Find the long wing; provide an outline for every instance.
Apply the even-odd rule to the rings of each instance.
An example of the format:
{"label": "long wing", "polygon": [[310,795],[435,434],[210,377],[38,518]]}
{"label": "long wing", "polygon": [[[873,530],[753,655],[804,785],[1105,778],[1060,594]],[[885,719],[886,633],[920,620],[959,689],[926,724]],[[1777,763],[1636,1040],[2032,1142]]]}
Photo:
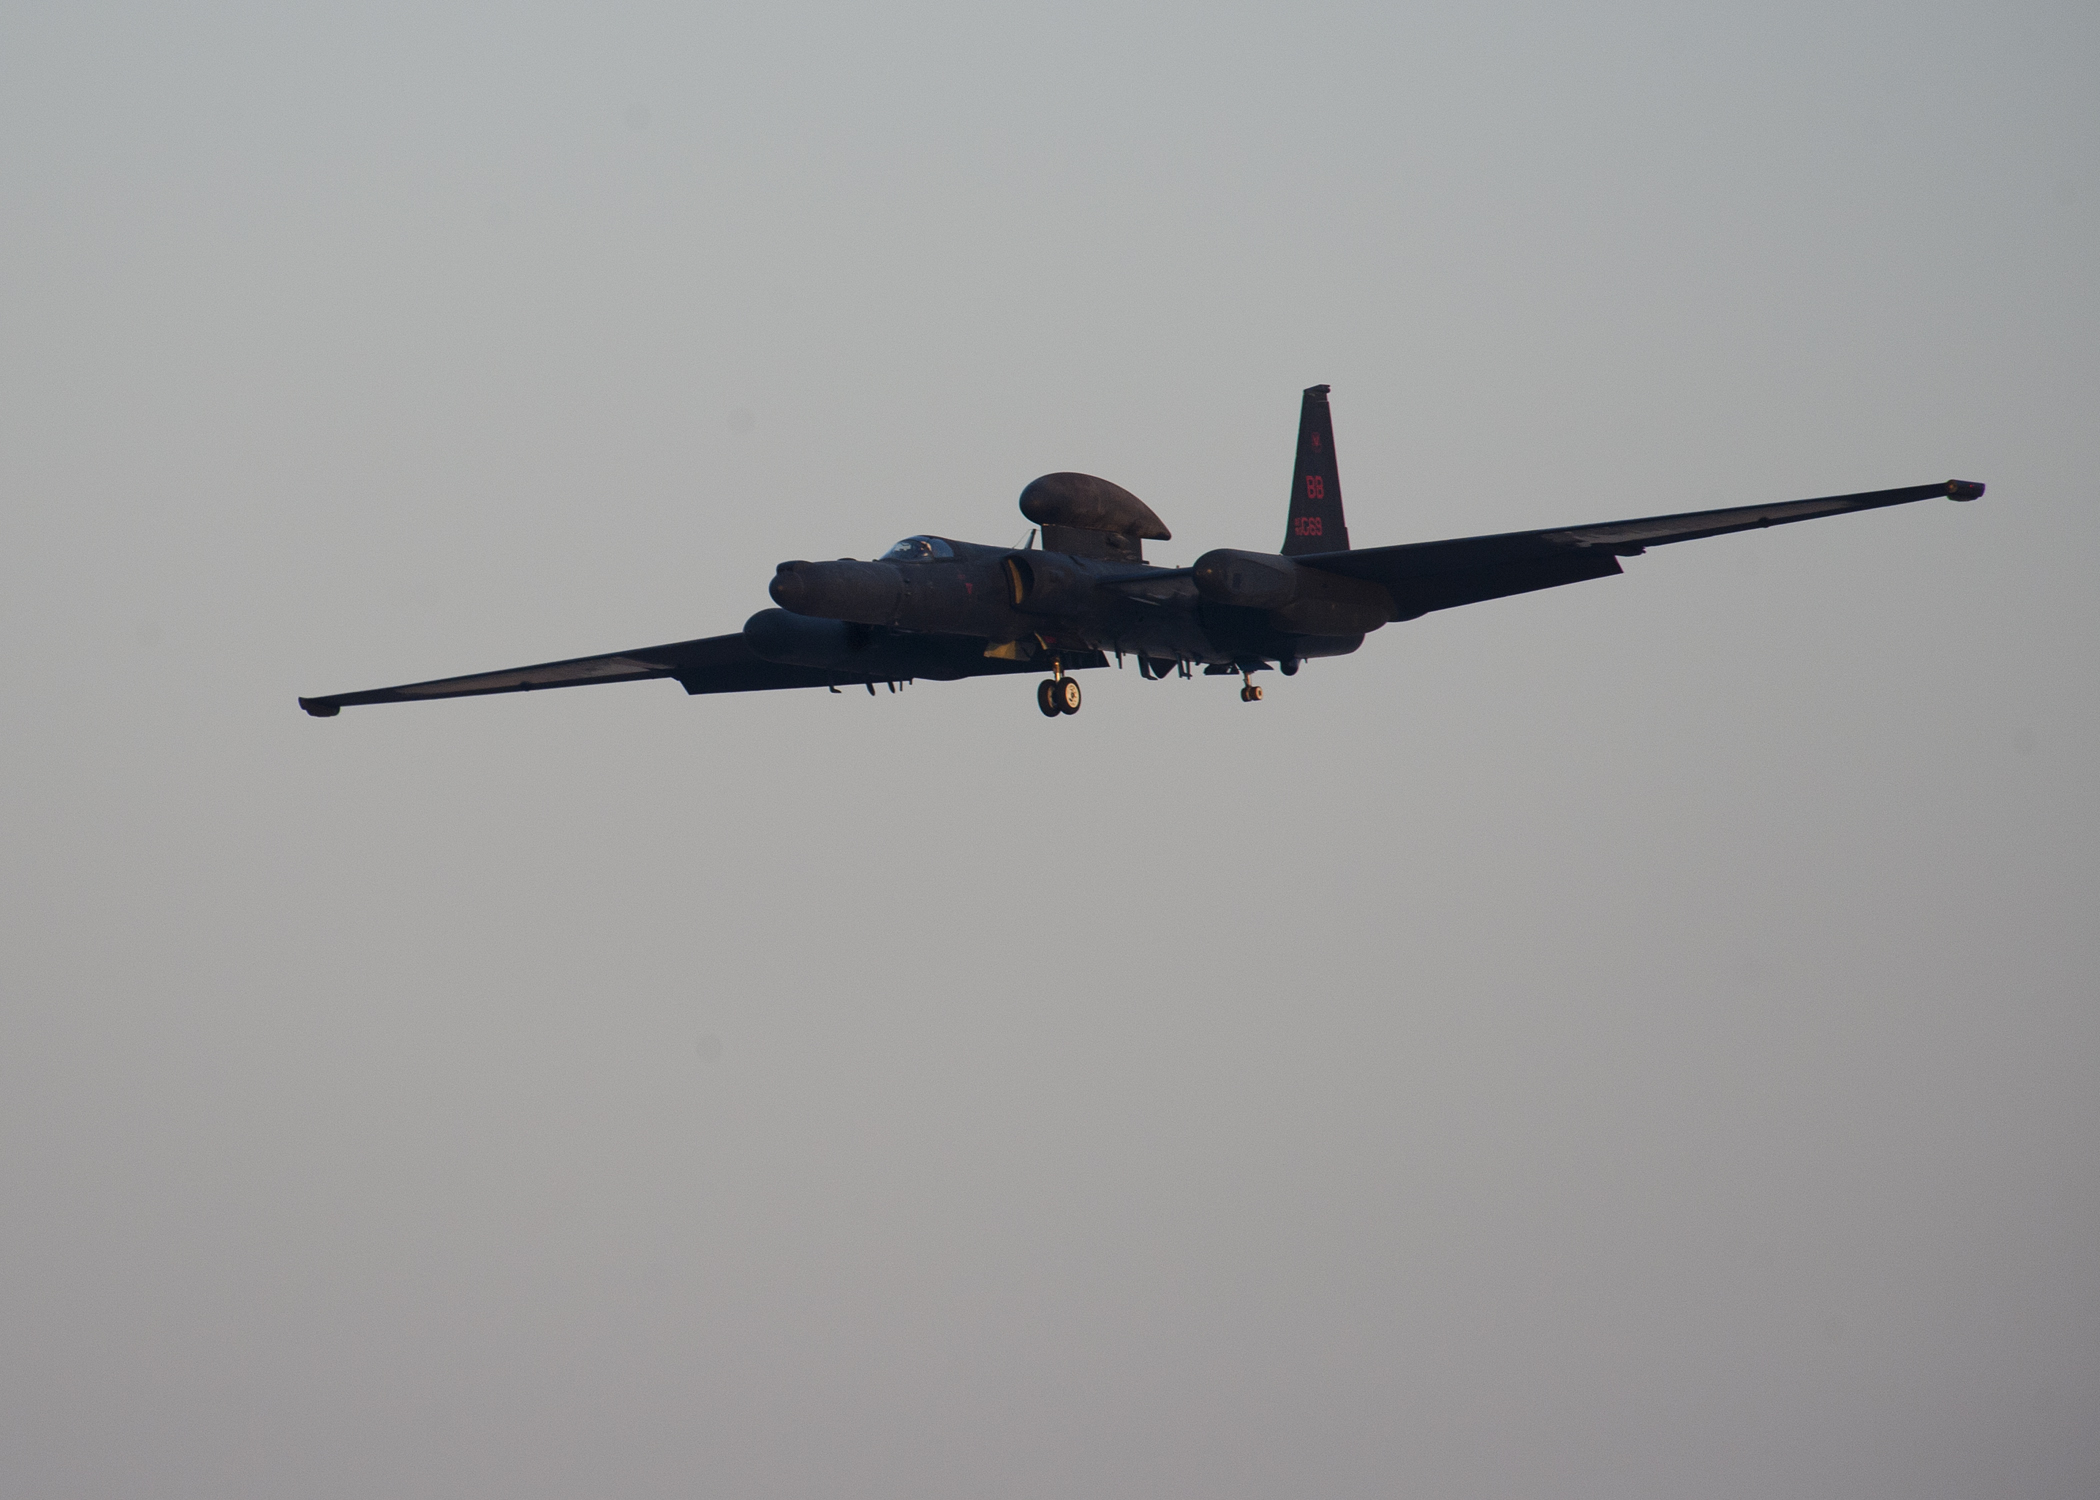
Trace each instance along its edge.
{"label": "long wing", "polygon": [[1983,484],[1956,480],[1938,484],[1772,504],[1675,514],[1580,526],[1295,557],[1297,565],[1378,582],[1393,596],[1395,620],[1413,619],[1430,611],[1620,573],[1619,557],[1640,555],[1648,547],[1940,497],[1969,502],[1985,493]]}
{"label": "long wing", "polygon": [[602,683],[674,678],[691,694],[755,691],[850,684],[861,679],[831,672],[768,662],[753,653],[741,633],[479,674],[322,697],[298,699],[300,707],[313,716],[335,716],[343,706],[519,692]]}

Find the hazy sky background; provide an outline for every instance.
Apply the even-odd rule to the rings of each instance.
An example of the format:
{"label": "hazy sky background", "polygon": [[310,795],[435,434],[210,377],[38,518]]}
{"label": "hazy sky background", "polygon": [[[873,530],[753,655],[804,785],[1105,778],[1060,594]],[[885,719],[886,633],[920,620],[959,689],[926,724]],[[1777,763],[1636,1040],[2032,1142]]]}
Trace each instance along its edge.
{"label": "hazy sky background", "polygon": [[[2100,602],[2100,8],[2063,5],[473,7],[8,5],[0,38],[0,1492],[27,1497],[867,1496],[2064,1497],[2100,1494]],[[912,531],[1017,543],[1024,482],[1069,467],[1127,484],[1176,531],[1154,558],[1281,543],[1299,389],[1329,381],[1353,536],[1367,545],[1973,477],[1991,493],[1655,551],[1614,578],[1396,625],[1242,706],[1233,682],[1092,673],[1083,715],[1046,724],[1025,680],[690,700],[670,683],[302,716],[293,698],[735,630],[782,558],[872,555]]]}

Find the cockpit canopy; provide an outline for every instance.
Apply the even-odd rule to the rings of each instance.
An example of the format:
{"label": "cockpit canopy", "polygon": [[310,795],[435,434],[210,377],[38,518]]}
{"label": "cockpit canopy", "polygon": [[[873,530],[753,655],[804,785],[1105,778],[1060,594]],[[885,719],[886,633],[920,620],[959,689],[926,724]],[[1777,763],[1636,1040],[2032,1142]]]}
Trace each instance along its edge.
{"label": "cockpit canopy", "polygon": [[956,554],[948,542],[936,537],[918,535],[901,540],[883,555],[882,561],[913,562],[953,559]]}

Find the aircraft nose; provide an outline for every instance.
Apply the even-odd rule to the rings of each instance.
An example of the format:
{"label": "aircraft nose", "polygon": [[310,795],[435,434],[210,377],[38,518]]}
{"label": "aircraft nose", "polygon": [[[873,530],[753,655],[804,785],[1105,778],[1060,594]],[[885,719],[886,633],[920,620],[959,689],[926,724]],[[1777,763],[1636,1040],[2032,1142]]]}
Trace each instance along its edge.
{"label": "aircraft nose", "polygon": [[769,586],[769,592],[776,604],[785,609],[799,613],[808,602],[809,592],[807,581],[801,574],[799,563],[785,562],[778,565],[775,576]]}
{"label": "aircraft nose", "polygon": [[800,615],[870,624],[887,624],[893,619],[902,587],[900,570],[889,564],[841,559],[834,562],[817,563],[797,561],[780,564],[768,589],[773,599],[782,608]]}

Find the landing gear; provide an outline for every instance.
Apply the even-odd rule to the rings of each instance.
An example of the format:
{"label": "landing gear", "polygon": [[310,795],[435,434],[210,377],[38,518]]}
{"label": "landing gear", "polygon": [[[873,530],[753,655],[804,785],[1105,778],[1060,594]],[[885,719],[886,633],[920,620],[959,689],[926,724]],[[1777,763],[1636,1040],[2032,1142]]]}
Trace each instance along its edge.
{"label": "landing gear", "polygon": [[1240,693],[1241,702],[1251,702],[1260,701],[1263,696],[1262,688],[1252,683],[1250,672],[1242,670],[1243,686]]}
{"label": "landing gear", "polygon": [[1076,714],[1080,709],[1082,698],[1080,686],[1076,680],[1063,674],[1060,663],[1053,663],[1054,676],[1039,683],[1037,692],[1038,708],[1047,717],[1055,717],[1061,714]]}

